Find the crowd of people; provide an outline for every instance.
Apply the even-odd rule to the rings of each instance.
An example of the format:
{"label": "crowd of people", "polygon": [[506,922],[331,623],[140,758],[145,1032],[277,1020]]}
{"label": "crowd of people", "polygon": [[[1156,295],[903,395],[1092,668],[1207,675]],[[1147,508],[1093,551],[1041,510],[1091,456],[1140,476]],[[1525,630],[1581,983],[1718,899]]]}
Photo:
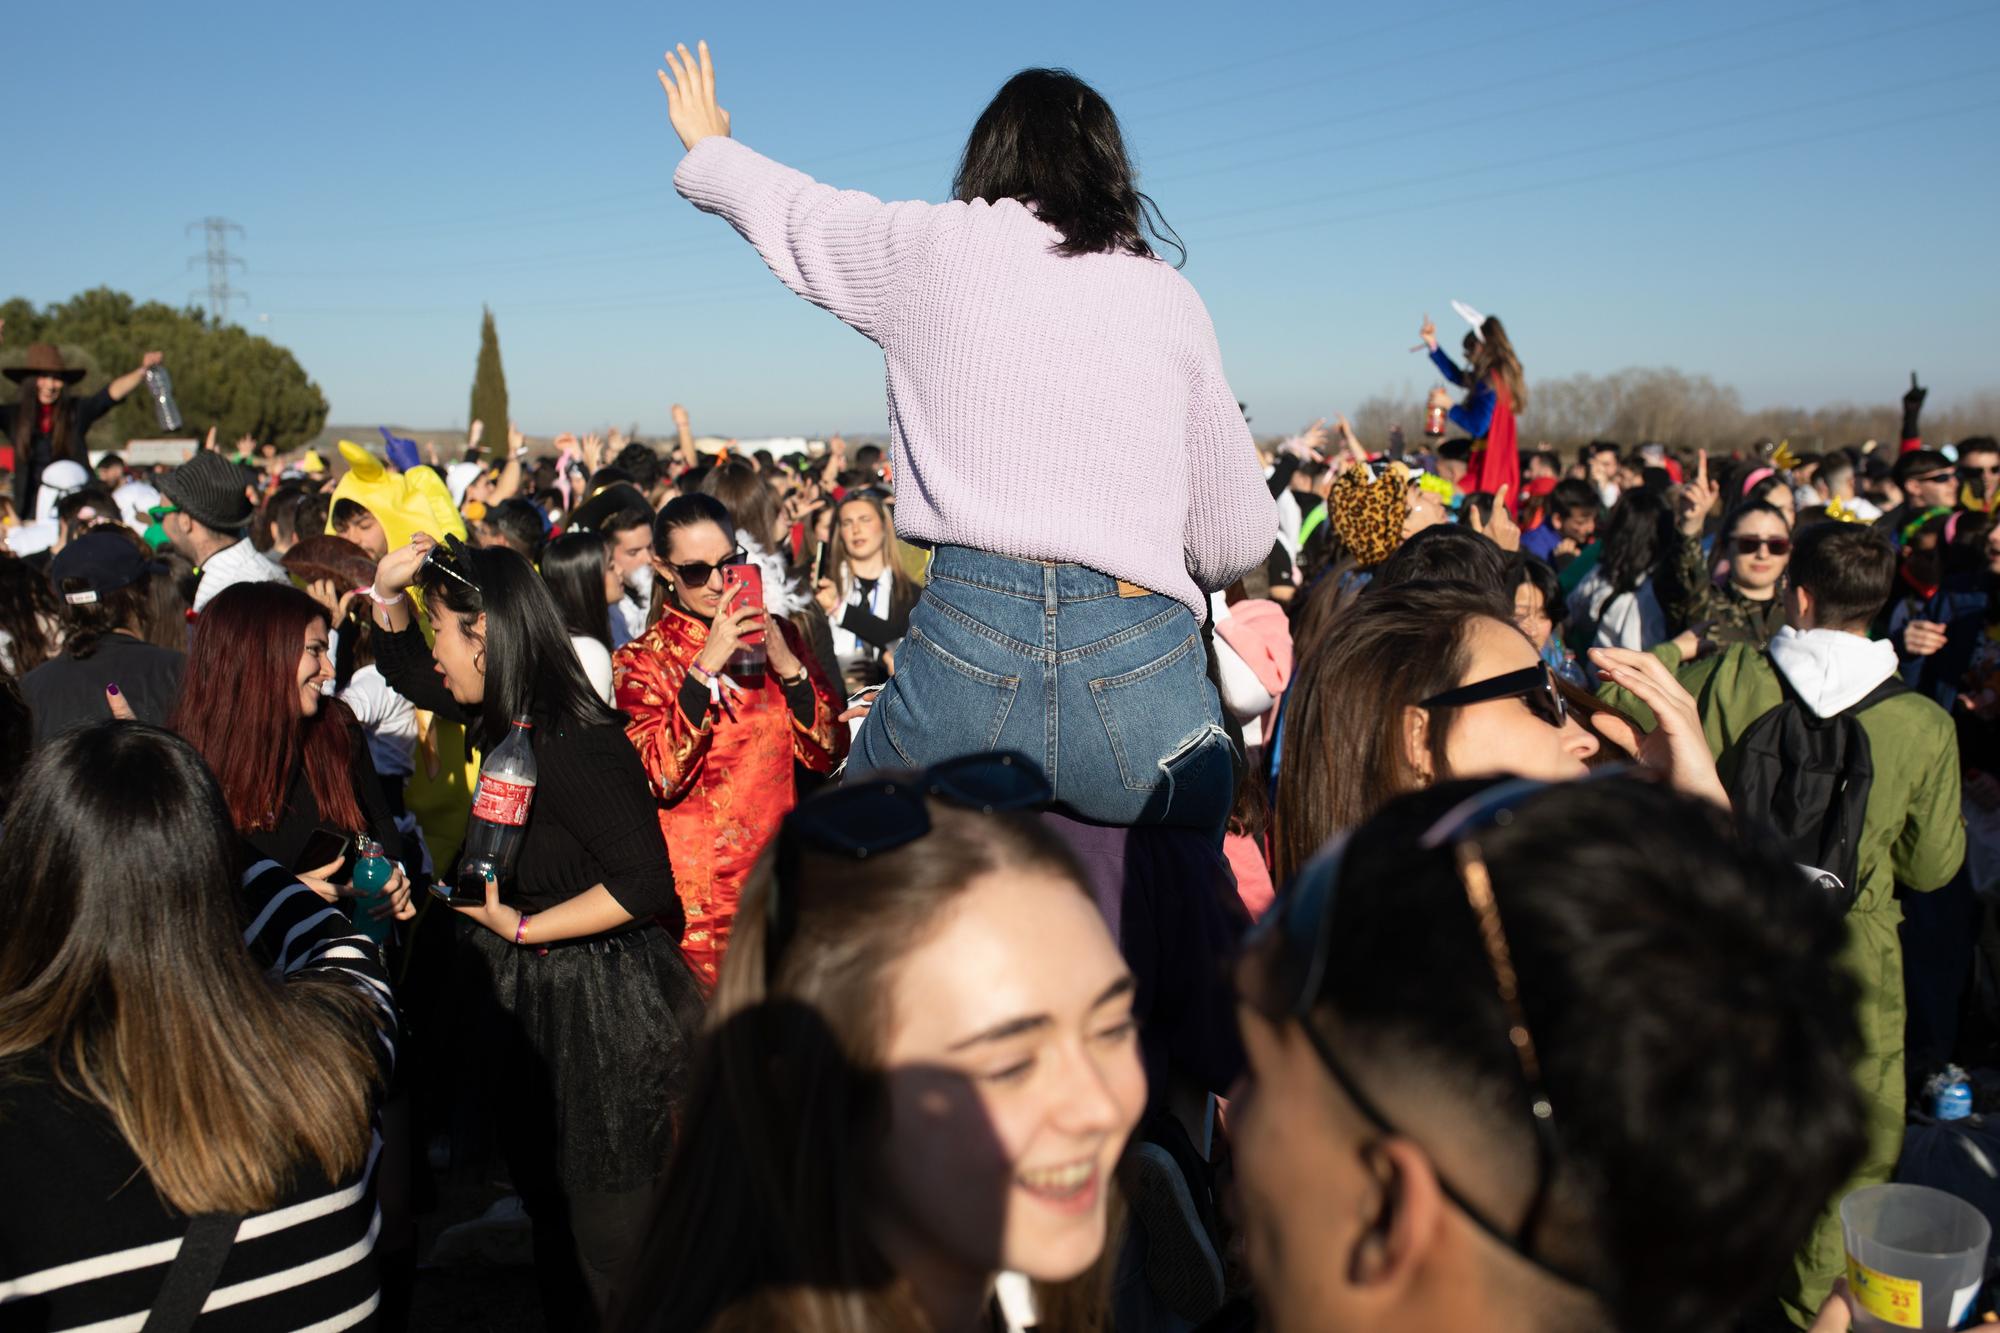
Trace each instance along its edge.
{"label": "crowd of people", "polygon": [[[2000,864],[2000,443],[1924,441],[1914,380],[1901,439],[1810,453],[1755,440],[1719,457],[1666,442],[1523,449],[1530,383],[1502,321],[1465,308],[1462,363],[1419,329],[1441,375],[1422,439],[1361,440],[1343,419],[1260,445],[1224,375],[1217,338],[1099,95],[1061,70],[1012,77],[973,127],[949,203],[886,203],[818,183],[731,138],[705,45],[662,70],[684,197],[740,232],[783,283],[881,346],[888,369],[890,444],[775,451],[698,438],[678,405],[672,441],[562,435],[553,457],[473,432],[451,462],[392,435],[334,458],[209,442],[170,470],[86,455],[84,433],[137,379],[78,402],[59,348],[29,348],[10,415],[16,513],[0,565],[0,1197],[0,1327],[411,1328],[430,1173],[451,1162],[492,1163],[529,1217],[542,1320],[561,1330],[1625,1330],[1635,1333],[1849,1327],[1839,1199],[1891,1176],[1930,1075],[1987,1052],[1973,942]],[[532,751],[530,803],[495,816],[479,771],[504,745]],[[467,838],[496,818],[522,827],[511,864],[467,877]]]}

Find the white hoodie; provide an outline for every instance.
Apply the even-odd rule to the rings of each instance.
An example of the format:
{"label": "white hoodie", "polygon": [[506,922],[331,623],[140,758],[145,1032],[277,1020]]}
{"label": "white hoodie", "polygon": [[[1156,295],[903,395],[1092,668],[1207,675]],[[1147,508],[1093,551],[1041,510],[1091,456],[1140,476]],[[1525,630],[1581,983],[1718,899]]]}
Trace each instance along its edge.
{"label": "white hoodie", "polygon": [[1798,630],[1787,626],[1779,630],[1768,647],[1772,661],[1807,707],[1820,717],[1830,717],[1854,705],[1897,671],[1898,661],[1893,645],[1885,640],[1875,642],[1856,634],[1828,629]]}

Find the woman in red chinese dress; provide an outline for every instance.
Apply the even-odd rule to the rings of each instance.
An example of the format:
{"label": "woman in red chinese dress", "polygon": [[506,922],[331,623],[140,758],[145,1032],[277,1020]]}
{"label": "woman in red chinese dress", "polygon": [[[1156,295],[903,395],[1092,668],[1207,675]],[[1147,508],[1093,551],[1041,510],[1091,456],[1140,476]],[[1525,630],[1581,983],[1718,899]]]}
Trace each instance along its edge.
{"label": "woman in red chinese dress", "polygon": [[[831,773],[847,753],[848,732],[838,718],[842,702],[793,624],[753,606],[734,606],[722,568],[745,560],[728,508],[711,496],[696,493],[669,501],[655,520],[653,563],[661,583],[653,627],[613,655],[617,707],[630,718],[627,730],[651,781],[687,921],[681,948],[695,972],[710,988],[716,982],[741,888],[762,848],[795,802],[793,764],[819,774]],[[725,669],[732,652],[762,630],[769,664],[761,680],[737,681]]]}

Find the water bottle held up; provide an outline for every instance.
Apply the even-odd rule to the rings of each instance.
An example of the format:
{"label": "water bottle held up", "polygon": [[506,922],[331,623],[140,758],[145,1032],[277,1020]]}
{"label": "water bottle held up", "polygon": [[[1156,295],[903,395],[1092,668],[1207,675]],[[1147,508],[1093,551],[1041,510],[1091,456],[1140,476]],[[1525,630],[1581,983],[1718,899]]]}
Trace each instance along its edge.
{"label": "water bottle held up", "polygon": [[480,906],[486,902],[486,882],[489,876],[505,886],[512,878],[518,861],[536,785],[536,765],[531,740],[532,724],[528,718],[515,719],[507,737],[483,759],[458,874],[449,891],[437,890],[452,906]]}
{"label": "water bottle held up", "polygon": [[163,365],[155,365],[144,370],[144,380],[153,405],[160,429],[167,432],[179,431],[184,427],[184,421],[174,396],[171,377]]}

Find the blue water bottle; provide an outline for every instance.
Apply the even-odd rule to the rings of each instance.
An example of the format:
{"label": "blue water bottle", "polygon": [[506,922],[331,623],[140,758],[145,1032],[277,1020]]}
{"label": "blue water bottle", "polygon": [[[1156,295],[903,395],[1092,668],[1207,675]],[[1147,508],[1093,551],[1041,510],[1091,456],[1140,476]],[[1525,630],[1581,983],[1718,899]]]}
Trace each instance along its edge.
{"label": "blue water bottle", "polygon": [[1972,1094],[1968,1078],[1963,1070],[1951,1065],[1930,1084],[1933,1095],[1931,1111],[1933,1118],[1941,1122],[1968,1118],[1972,1113]]}

